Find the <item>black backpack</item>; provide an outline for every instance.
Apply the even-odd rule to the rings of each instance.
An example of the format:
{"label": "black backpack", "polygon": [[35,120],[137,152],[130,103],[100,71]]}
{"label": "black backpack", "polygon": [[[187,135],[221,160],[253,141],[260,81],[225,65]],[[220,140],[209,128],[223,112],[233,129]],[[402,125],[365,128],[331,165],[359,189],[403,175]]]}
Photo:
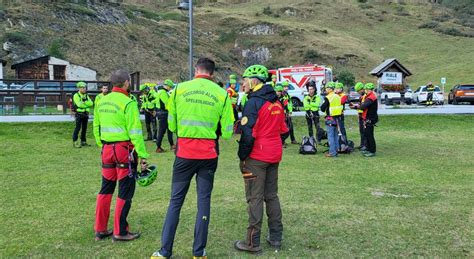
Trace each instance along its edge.
{"label": "black backpack", "polygon": [[317,138],[318,140],[322,140],[327,139],[327,132],[323,129],[322,128],[318,131],[317,132]]}
{"label": "black backpack", "polygon": [[344,153],[348,154],[354,151],[354,142],[350,140],[345,141],[345,139],[341,136],[339,136],[339,146],[338,153]]}
{"label": "black backpack", "polygon": [[299,153],[302,154],[315,154],[317,153],[316,144],[314,137],[312,137],[304,136],[302,140],[302,144],[301,144]]}

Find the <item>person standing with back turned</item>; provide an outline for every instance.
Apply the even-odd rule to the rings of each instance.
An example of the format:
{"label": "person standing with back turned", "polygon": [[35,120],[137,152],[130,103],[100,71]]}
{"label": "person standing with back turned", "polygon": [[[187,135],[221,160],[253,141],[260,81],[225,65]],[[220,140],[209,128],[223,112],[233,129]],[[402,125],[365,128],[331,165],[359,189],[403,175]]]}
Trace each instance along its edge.
{"label": "person standing with back turned", "polygon": [[266,240],[274,249],[280,249],[281,245],[283,232],[282,215],[278,193],[278,172],[279,164],[282,158],[282,138],[286,138],[289,133],[285,120],[285,114],[284,109],[271,85],[265,83],[268,76],[268,71],[266,67],[259,65],[254,65],[247,68],[243,75],[245,92],[250,92],[248,101],[244,108],[243,115],[241,121],[242,133],[239,145],[238,156],[240,160],[240,169],[244,180],[246,197],[248,205],[248,222],[246,238],[235,242],[234,246],[237,250],[252,253],[259,253],[263,250],[260,245],[260,239],[265,201],[269,233]]}
{"label": "person standing with back turned", "polygon": [[176,157],[173,167],[171,197],[161,236],[161,249],[152,254],[151,258],[167,258],[172,256],[173,244],[178,224],[181,209],[192,179],[196,174],[197,205],[198,209],[196,219],[194,235],[193,258],[207,258],[205,249],[207,242],[210,217],[211,197],[215,172],[217,167],[219,150],[218,145],[219,135],[226,139],[232,137],[234,121],[232,107],[232,103],[225,90],[212,81],[212,76],[215,70],[215,62],[207,58],[200,58],[195,66],[196,74],[193,80],[181,83],[176,87],[170,97],[168,104],[168,117],[169,129],[177,134],[177,144]]}

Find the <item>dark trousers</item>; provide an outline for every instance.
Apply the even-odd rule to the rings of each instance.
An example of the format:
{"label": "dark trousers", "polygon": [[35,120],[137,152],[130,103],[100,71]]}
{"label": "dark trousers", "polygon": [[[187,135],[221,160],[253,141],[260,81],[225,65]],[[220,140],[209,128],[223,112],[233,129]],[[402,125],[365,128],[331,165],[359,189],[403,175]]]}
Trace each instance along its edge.
{"label": "dark trousers", "polygon": [[[157,129],[156,117],[150,112],[145,111],[144,116],[145,114],[145,121],[147,132],[147,139],[156,139]],[[153,128],[153,133],[152,131]],[[152,129],[151,127],[152,125]]]}
{"label": "dark trousers", "polygon": [[[116,182],[119,181],[119,186],[118,195],[115,208],[114,225],[113,231],[114,235],[126,235],[129,229],[129,225],[127,221],[127,217],[131,207],[132,200],[135,190],[135,180],[134,173],[130,173],[129,167],[118,167],[118,164],[129,164],[129,154],[134,149],[130,142],[122,142],[114,144],[105,144],[102,151],[102,161],[103,165],[102,172],[102,187],[97,197],[96,212],[96,218],[94,228],[96,232],[103,232],[107,230],[112,196],[116,186]],[[137,164],[137,157],[135,152],[134,157],[134,161],[131,165],[132,170],[136,172]]]}
{"label": "dark trousers", "polygon": [[319,113],[316,111],[309,111],[311,112],[307,112],[306,117],[307,124],[309,137],[314,136],[313,126],[313,124],[316,129],[317,135],[317,141],[319,142],[322,140],[320,139],[321,133],[318,133],[323,130],[320,126]]}
{"label": "dark trousers", "polygon": [[289,135],[290,137],[291,142],[296,141],[294,134],[294,129],[291,117],[287,115],[285,118],[285,122],[289,130],[289,134],[285,134],[281,136],[282,142],[283,143],[285,142]]}
{"label": "dark trousers", "polygon": [[173,134],[168,128],[168,123],[167,119],[168,115],[168,112],[164,112],[166,113],[161,113],[157,116],[158,120],[158,134],[156,142],[158,148],[161,148],[162,141],[166,132],[167,132],[167,136],[170,147],[174,145]]}
{"label": "dark trousers", "polygon": [[337,122],[338,122],[340,132],[343,136],[346,141],[347,141],[346,129],[345,128],[345,118],[344,120],[345,116],[343,115],[342,115],[338,118]]}
{"label": "dark trousers", "polygon": [[429,105],[433,104],[433,92],[428,92],[427,97],[426,104]]}
{"label": "dark trousers", "polygon": [[197,204],[197,212],[194,233],[193,256],[203,256],[205,248],[207,244],[208,233],[208,229],[210,218],[211,195],[213,187],[214,176],[218,163],[218,159],[200,160],[187,159],[176,157],[173,168],[173,175],[171,193],[171,197],[166,217],[162,232],[161,241],[162,246],[160,252],[163,256],[170,257],[172,253],[174,239],[179,220],[180,212],[182,206],[189,188],[193,176],[196,175]]}
{"label": "dark trousers", "polygon": [[365,147],[367,146],[367,142],[364,135],[364,121],[362,117],[360,115],[358,118],[359,122],[359,126],[360,140],[360,147]]}
{"label": "dark trousers", "polygon": [[87,113],[76,113],[75,118],[75,128],[73,134],[73,140],[74,142],[78,140],[78,136],[80,130],[81,132],[81,140],[82,142],[86,142],[86,137],[88,121],[89,117]]}
{"label": "dark trousers", "polygon": [[367,143],[366,147],[368,152],[375,153],[376,151],[376,142],[374,136],[374,125],[368,121],[366,121],[365,124],[364,133],[365,139]]}
{"label": "dark trousers", "polygon": [[268,163],[248,158],[243,166],[242,170],[251,173],[257,177],[246,181],[245,179],[245,186],[246,198],[248,205],[248,214],[249,218],[247,230],[247,235],[246,242],[251,247],[256,247],[260,245],[260,239],[264,209],[263,204],[265,202],[266,208],[266,212],[268,219],[269,239],[273,241],[281,241],[283,232],[282,215],[278,193],[278,171],[279,163]]}
{"label": "dark trousers", "polygon": [[235,123],[239,120],[237,106],[233,106],[234,121]]}

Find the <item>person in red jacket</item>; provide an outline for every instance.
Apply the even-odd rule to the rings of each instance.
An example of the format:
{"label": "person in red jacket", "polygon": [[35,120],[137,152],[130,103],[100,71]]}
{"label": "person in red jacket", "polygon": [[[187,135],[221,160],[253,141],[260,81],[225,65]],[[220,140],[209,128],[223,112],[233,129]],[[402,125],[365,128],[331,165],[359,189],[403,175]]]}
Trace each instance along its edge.
{"label": "person in red jacket", "polygon": [[259,65],[252,65],[243,73],[244,82],[243,86],[245,91],[249,92],[248,99],[243,111],[243,116],[241,120],[242,133],[239,145],[238,155],[240,160],[240,168],[245,182],[246,198],[248,206],[249,223],[247,229],[246,239],[242,241],[237,241],[233,244],[237,250],[253,253],[259,253],[263,250],[260,245],[260,239],[263,215],[263,204],[266,203],[266,212],[268,217],[269,233],[266,241],[277,250],[281,247],[282,234],[283,230],[281,209],[278,194],[278,169],[282,156],[282,147],[281,134],[288,135],[289,131],[285,122],[285,115],[283,107],[271,85],[264,84],[268,77],[268,71],[266,67]]}

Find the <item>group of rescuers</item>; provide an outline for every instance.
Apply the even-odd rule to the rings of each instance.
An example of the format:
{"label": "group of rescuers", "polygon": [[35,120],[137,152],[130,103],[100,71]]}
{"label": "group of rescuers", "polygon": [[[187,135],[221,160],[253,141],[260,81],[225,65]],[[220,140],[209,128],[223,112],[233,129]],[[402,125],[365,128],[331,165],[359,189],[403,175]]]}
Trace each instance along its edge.
{"label": "group of rescuers", "polygon": [[[245,70],[241,86],[231,77],[227,91],[212,80],[216,66],[213,60],[201,57],[195,66],[195,79],[174,85],[169,79],[165,81],[163,88],[152,94],[150,86],[141,87],[142,108],[148,121],[153,121],[156,114],[160,122],[161,134],[168,130],[170,145],[175,149],[170,200],[162,231],[160,249],[153,253],[151,258],[167,258],[172,256],[174,240],[182,207],[192,179],[196,175],[197,211],[194,233],[193,258],[207,258],[205,249],[207,244],[212,189],[219,156],[219,138],[228,139],[232,137],[237,117],[235,95],[232,91],[238,92],[241,87],[245,93],[245,103],[239,123],[241,133],[237,155],[240,161],[240,169],[245,185],[245,193],[248,206],[248,225],[244,240],[235,241],[234,246],[237,250],[257,254],[262,252],[261,231],[265,202],[269,231],[265,238],[268,244],[274,249],[280,249],[283,235],[282,215],[278,194],[278,167],[282,158],[283,140],[292,134],[292,125],[288,118],[292,111],[291,102],[285,90],[285,84],[266,83],[270,76],[267,68],[261,65],[252,65]],[[102,174],[102,184],[97,199],[94,229],[96,241],[112,237],[112,241],[129,241],[137,239],[141,234],[131,232],[127,219],[136,185],[136,174],[149,168],[147,160],[150,156],[146,149],[137,99],[130,93],[130,75],[125,69],[112,72],[110,80],[113,87],[109,94],[105,87],[95,100],[93,130],[97,145],[101,148]],[[325,112],[329,146],[336,146],[332,139],[343,118],[343,97],[336,94],[341,88],[339,84],[331,82],[325,86],[326,95],[320,108],[320,98],[313,83],[308,85],[308,94],[305,98],[304,105],[307,115],[309,135],[313,134],[312,123],[319,132],[319,110]],[[363,137],[360,144],[366,147],[367,154],[375,154],[375,142],[373,138],[373,125],[376,118],[377,101],[373,91],[373,84],[356,84],[356,89],[361,95],[361,102],[350,106],[360,111],[359,120]],[[88,115],[94,104],[86,92],[86,83],[78,82],[79,92],[73,96],[76,114],[76,128],[74,132],[74,146],[87,145],[85,137]],[[111,200],[118,180],[118,195],[115,206],[113,230],[108,229]],[[81,142],[77,142],[78,131],[82,127]],[[172,141],[172,132],[177,135],[176,147]],[[326,156],[337,156],[333,147]],[[148,139],[154,138],[147,125]],[[160,137],[157,135],[157,144],[160,149]]]}

